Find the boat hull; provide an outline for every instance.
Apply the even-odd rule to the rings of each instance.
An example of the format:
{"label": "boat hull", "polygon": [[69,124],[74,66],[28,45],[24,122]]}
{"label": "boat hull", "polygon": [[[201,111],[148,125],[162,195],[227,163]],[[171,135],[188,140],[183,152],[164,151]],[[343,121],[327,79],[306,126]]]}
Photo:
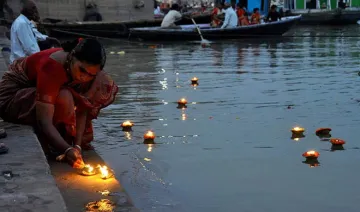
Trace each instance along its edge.
{"label": "boat hull", "polygon": [[[153,20],[125,21],[126,22],[81,22],[65,23],[61,22],[55,23],[42,23],[41,26],[44,30],[49,36],[61,38],[62,37],[75,37],[88,35],[100,37],[115,38],[127,38],[129,35],[129,28],[146,27],[153,27],[161,25],[162,19],[155,19]],[[210,23],[211,19],[209,15],[200,15],[193,18],[197,23]],[[180,25],[192,24],[192,21],[188,19],[182,19],[175,24]]]}
{"label": "boat hull", "polygon": [[[250,37],[252,38],[270,36],[280,36],[286,32],[298,22],[301,18],[301,16],[296,16],[294,17],[289,17],[281,21],[263,24],[246,26],[227,29],[214,28],[210,28],[209,24],[205,25],[200,25],[202,35],[206,39],[216,40],[219,39],[231,39],[246,38]],[[129,37],[132,39],[154,40],[169,41],[173,41],[177,40],[181,41],[186,40],[198,40],[200,39],[199,35],[194,26],[187,25],[182,27],[182,29],[165,29],[158,27],[138,28],[134,28],[130,29],[130,33]]]}

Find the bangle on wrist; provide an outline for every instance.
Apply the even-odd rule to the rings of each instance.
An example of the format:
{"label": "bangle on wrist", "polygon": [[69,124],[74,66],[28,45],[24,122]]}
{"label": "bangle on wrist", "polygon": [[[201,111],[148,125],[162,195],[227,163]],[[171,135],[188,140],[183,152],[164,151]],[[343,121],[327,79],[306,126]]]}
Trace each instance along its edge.
{"label": "bangle on wrist", "polygon": [[82,151],[82,149],[80,145],[76,145],[73,147],[80,149],[78,150]]}
{"label": "bangle on wrist", "polygon": [[73,147],[71,147],[67,148],[64,152],[65,157],[69,151],[73,149]]}

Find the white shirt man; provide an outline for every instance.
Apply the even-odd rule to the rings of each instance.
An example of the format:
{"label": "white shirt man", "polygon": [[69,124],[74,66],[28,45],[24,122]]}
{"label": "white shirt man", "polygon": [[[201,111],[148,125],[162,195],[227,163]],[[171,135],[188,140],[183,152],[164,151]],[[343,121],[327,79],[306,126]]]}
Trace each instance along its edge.
{"label": "white shirt man", "polygon": [[221,28],[232,28],[237,27],[238,23],[238,18],[236,13],[232,7],[230,5],[228,8],[224,9],[225,17],[225,19]]}
{"label": "white shirt man", "polygon": [[18,18],[13,22],[11,29],[11,50],[10,61],[11,63],[15,60],[19,58],[29,56],[40,51],[39,45],[38,45],[37,41],[42,41],[46,40],[47,36],[42,34],[38,31],[33,23],[24,15],[20,14]]}
{"label": "white shirt man", "polygon": [[172,27],[176,27],[175,22],[176,21],[182,18],[182,16],[179,11],[174,10],[170,10],[163,19],[162,24],[161,22],[161,27],[164,28]]}

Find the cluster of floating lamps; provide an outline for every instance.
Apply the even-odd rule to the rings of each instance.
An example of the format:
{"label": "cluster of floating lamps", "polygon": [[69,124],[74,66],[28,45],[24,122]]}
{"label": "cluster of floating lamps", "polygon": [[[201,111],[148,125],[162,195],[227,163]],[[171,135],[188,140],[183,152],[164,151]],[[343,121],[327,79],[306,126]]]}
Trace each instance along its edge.
{"label": "cluster of floating lamps", "polygon": [[[100,178],[105,180],[110,178],[114,176],[114,171],[110,169],[106,166],[103,166],[99,165],[95,167],[89,164],[86,164],[83,169],[82,168],[81,174],[85,176],[91,176],[96,175],[100,173]],[[155,145],[155,140],[156,136],[154,132],[149,130],[150,131],[145,132],[144,137],[143,135],[144,140],[143,143],[148,145],[149,146],[147,151],[151,153],[153,146],[154,143]],[[123,122],[120,126],[122,127],[122,131],[127,132],[131,132],[134,125],[134,123],[128,120]],[[178,103],[178,108],[182,109],[187,108],[187,101],[185,98],[181,98],[177,103]],[[191,79],[191,85],[193,86],[197,86],[198,84],[198,79],[199,78],[195,77]]]}
{"label": "cluster of floating lamps", "polygon": [[[331,128],[320,128],[315,131],[315,133],[318,137],[322,139],[326,138],[327,140],[324,141],[328,141],[332,144],[331,149],[332,151],[339,150],[344,150],[343,144],[347,143],[343,140],[338,138],[331,138]],[[314,150],[310,150],[308,151],[303,153],[302,156],[306,158],[306,160],[302,162],[310,165],[310,167],[314,167],[319,166],[320,162],[319,164],[318,158],[320,155],[320,153]],[[301,138],[305,137],[304,133],[305,129],[301,127],[295,127],[291,129],[292,134],[291,138],[297,141]]]}

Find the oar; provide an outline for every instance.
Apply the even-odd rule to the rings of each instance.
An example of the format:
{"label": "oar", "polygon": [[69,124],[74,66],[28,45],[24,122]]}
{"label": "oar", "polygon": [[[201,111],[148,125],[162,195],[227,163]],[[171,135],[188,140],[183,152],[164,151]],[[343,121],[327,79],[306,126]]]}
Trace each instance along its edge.
{"label": "oar", "polygon": [[199,27],[198,26],[193,18],[191,18],[192,21],[196,27],[201,39],[201,44],[208,44],[211,42],[203,38],[202,34]]}

